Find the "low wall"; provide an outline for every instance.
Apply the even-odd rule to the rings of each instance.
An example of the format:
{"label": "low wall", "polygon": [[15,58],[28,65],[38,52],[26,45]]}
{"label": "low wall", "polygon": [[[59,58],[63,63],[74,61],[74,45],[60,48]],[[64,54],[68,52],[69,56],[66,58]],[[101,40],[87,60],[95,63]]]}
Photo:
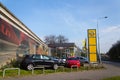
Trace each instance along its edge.
{"label": "low wall", "polygon": [[11,62],[11,60],[15,59],[16,57],[16,53],[14,52],[0,52],[0,68],[5,65]]}

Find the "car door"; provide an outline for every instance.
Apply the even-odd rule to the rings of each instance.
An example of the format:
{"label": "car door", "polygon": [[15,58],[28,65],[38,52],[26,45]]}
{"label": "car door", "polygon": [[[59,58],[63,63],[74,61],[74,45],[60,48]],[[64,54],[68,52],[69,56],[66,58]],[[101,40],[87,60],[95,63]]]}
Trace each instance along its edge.
{"label": "car door", "polygon": [[47,56],[43,55],[42,57],[43,61],[43,64],[47,67],[49,67],[53,65],[54,61],[52,60]]}
{"label": "car door", "polygon": [[33,56],[33,63],[37,66],[43,65],[43,59],[41,59],[41,55],[37,54]]}

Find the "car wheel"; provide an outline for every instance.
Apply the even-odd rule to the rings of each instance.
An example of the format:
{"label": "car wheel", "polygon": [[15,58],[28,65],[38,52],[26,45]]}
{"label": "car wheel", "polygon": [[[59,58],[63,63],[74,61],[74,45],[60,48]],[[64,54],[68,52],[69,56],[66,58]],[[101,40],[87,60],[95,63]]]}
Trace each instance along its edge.
{"label": "car wheel", "polygon": [[34,66],[32,65],[34,64],[28,64],[27,66],[27,70],[32,70]]}
{"label": "car wheel", "polygon": [[58,69],[58,65],[56,64],[54,64],[53,67],[54,70]]}

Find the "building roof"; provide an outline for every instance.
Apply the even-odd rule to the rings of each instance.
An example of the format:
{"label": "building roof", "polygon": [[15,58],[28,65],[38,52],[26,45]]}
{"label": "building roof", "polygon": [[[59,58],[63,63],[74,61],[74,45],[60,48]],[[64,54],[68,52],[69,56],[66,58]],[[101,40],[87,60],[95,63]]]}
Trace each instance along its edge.
{"label": "building roof", "polygon": [[48,44],[48,47],[76,47],[75,43],[55,43],[53,44]]}

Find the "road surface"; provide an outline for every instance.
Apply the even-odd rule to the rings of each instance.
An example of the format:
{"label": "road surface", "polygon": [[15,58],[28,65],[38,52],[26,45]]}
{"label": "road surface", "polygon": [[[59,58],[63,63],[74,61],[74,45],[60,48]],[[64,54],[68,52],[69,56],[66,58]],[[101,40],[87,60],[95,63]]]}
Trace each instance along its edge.
{"label": "road surface", "polygon": [[106,69],[96,70],[81,71],[77,72],[72,72],[66,73],[68,72],[55,73],[49,74],[35,75],[20,77],[15,78],[17,77],[14,78],[4,78],[4,80],[100,80],[107,77],[118,76],[120,76],[120,63],[105,62],[103,65],[107,68]]}

